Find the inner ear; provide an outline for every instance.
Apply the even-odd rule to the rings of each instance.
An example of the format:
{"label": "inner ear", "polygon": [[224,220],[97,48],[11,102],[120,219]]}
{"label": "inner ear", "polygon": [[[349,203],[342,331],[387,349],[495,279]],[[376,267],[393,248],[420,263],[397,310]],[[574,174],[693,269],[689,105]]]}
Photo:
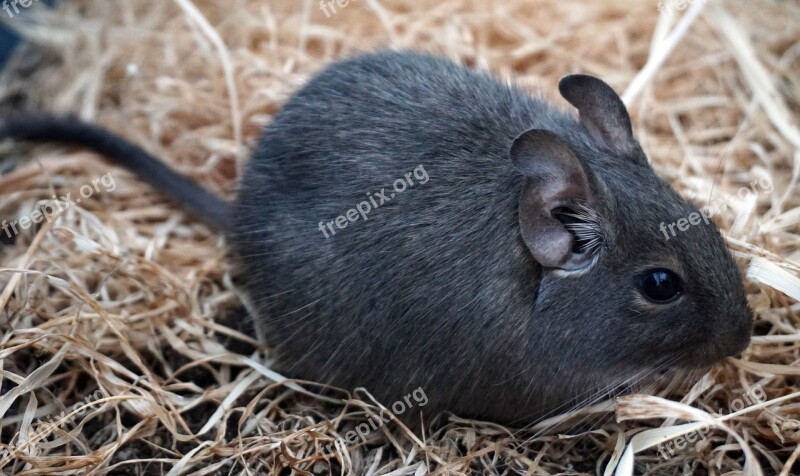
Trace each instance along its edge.
{"label": "inner ear", "polygon": [[559,81],[559,90],[562,96],[578,110],[580,122],[594,140],[601,145],[615,152],[637,158],[644,158],[643,154],[639,154],[641,148],[633,136],[630,118],[627,110],[621,99],[609,85],[598,78],[587,75],[576,74],[566,76]]}
{"label": "inner ear", "polygon": [[509,153],[512,164],[526,179],[519,201],[519,220],[522,238],[535,260],[545,268],[578,269],[588,264],[589,258],[575,244],[575,234],[571,233],[566,222],[558,216],[562,211],[584,206],[591,198],[586,172],[579,160],[559,137],[547,130],[533,129],[523,133],[514,140]]}

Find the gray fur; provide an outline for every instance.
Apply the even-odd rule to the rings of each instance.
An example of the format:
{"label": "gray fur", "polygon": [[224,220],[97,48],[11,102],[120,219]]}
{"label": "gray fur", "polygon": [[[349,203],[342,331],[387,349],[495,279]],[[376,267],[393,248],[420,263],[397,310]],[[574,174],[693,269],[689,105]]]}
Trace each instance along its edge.
{"label": "gray fur", "polygon": [[[425,413],[440,410],[505,422],[531,419],[587,390],[626,378],[673,356],[677,367],[697,367],[741,351],[748,341],[752,318],[735,264],[715,226],[696,226],[667,241],[657,227],[697,210],[657,177],[638,147],[624,148],[634,155],[620,156],[584,129],[575,117],[483,74],[424,54],[387,52],[362,56],[329,66],[291,99],[266,130],[247,169],[235,207],[231,240],[242,261],[246,286],[257,306],[269,342],[276,347],[279,367],[291,376],[349,387],[364,386],[386,402],[421,386],[431,399]],[[605,228],[597,262],[582,273],[570,273],[538,266],[520,237],[518,203],[525,178],[513,168],[508,153],[514,138],[530,128],[554,132],[580,160],[592,184],[593,208]],[[365,199],[367,193],[390,185],[421,164],[430,176],[429,183],[412,187],[326,240],[317,227]],[[669,267],[685,277],[686,295],[675,305],[643,304],[632,281],[640,271],[656,265]]]}

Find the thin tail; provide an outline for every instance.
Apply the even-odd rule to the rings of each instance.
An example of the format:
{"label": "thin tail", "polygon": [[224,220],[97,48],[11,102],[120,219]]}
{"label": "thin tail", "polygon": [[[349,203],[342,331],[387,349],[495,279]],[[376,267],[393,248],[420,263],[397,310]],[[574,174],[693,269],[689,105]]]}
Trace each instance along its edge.
{"label": "thin tail", "polygon": [[115,134],[102,128],[69,116],[60,117],[34,113],[20,113],[12,117],[0,119],[0,140],[7,138],[16,140],[42,143],[59,142],[82,147],[102,155],[115,164],[130,170],[188,211],[211,226],[221,230],[227,230],[231,220],[231,205],[209,192],[186,177],[173,170],[138,146]]}

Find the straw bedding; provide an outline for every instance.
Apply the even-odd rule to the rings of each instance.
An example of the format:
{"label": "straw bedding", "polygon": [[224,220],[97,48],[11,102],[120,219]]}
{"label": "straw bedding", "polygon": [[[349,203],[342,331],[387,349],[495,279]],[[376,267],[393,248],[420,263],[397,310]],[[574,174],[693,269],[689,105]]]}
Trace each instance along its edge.
{"label": "straw bedding", "polygon": [[[747,274],[748,297],[757,314],[754,342],[740,359],[732,359],[680,386],[665,386],[600,405],[557,427],[558,418],[526,433],[446,415],[420,434],[392,421],[369,433],[366,442],[346,443],[347,432],[393,402],[376,402],[365,391],[319,395],[321,388],[310,383],[289,383],[270,370],[269,353],[247,325],[247,301],[239,294],[233,267],[220,234],[199,224],[136,178],[84,152],[57,146],[1,145],[4,175],[0,176],[0,211],[6,220],[30,217],[56,196],[88,197],[9,238],[4,231],[0,258],[1,470],[7,474],[544,474],[800,474],[800,387],[797,382],[800,341],[800,194],[797,189],[800,172],[800,5],[790,1],[677,2],[508,0],[502,1],[354,0],[326,15],[316,1],[178,0],[171,2],[74,0],[51,12],[36,4],[11,18],[0,10],[3,21],[28,39],[0,79],[0,104],[5,112],[22,107],[74,113],[125,135],[219,195],[232,199],[237,177],[259,132],[293,91],[329,61],[382,47],[411,48],[438,53],[513,80],[566,106],[556,93],[557,78],[572,71],[599,75],[625,95],[638,136],[657,170],[684,194],[719,211],[714,215]],[[681,438],[656,446],[660,433]]]}

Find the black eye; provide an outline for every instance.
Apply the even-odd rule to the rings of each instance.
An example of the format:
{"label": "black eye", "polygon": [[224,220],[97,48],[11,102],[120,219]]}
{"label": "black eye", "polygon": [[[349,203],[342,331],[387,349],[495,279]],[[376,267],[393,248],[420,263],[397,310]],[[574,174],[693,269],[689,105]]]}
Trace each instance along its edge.
{"label": "black eye", "polygon": [[680,278],[677,274],[670,270],[662,268],[657,268],[646,271],[640,275],[639,284],[639,288],[643,295],[653,302],[661,304],[670,302],[677,298],[682,292],[682,283]]}

